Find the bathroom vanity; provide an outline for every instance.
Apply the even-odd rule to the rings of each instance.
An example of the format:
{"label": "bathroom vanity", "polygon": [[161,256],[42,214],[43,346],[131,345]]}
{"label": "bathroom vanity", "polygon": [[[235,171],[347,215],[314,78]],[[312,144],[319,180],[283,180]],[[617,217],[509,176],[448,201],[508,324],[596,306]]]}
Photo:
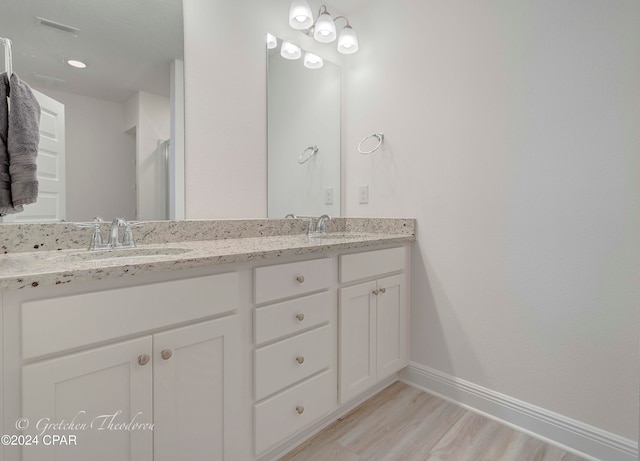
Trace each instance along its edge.
{"label": "bathroom vanity", "polygon": [[[345,220],[320,238],[312,238],[281,220],[287,232],[266,230],[273,220],[254,220],[239,225],[245,236],[219,227],[232,226],[233,222],[211,224],[211,232],[173,232],[175,241],[148,243],[152,236],[129,255],[95,254],[76,249],[5,254],[0,273],[2,287],[3,433],[12,436],[4,450],[5,461],[32,460],[260,460],[275,459],[396,379],[396,372],[408,364],[408,302],[409,246],[415,238],[413,220]],[[226,238],[202,239],[223,234]]]}

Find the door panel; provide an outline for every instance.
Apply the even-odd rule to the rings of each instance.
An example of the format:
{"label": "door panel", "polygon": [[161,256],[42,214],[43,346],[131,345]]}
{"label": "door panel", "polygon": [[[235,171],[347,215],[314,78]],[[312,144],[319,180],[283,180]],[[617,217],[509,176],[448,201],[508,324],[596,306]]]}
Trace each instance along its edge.
{"label": "door panel", "polygon": [[145,430],[125,430],[122,424],[133,422],[149,424],[153,422],[152,405],[152,361],[142,365],[137,361],[140,355],[151,355],[151,336],[90,350],[24,366],[22,374],[23,382],[23,416],[32,423],[25,434],[40,435],[46,423],[74,422],[74,428],[60,431],[48,430],[41,435],[75,435],[78,444],[47,446],[43,443],[23,448],[23,461],[84,461],[90,459],[94,461],[151,461],[153,433],[150,427]]}

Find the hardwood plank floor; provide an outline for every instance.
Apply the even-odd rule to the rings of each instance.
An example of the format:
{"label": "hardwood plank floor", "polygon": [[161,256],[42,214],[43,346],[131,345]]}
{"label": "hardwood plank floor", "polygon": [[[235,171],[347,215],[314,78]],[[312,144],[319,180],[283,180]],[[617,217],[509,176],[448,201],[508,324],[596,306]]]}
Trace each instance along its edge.
{"label": "hardwood plank floor", "polygon": [[280,461],[498,461],[585,461],[579,457],[540,441],[527,435],[400,382],[396,382],[355,409],[280,459]]}

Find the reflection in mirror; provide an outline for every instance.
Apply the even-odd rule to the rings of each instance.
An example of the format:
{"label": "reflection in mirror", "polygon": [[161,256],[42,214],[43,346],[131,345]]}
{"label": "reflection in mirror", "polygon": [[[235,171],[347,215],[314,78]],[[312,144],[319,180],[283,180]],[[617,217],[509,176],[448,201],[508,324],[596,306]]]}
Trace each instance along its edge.
{"label": "reflection in mirror", "polygon": [[[318,57],[304,51],[300,53],[286,43],[282,52],[282,41],[270,35],[272,49],[267,49],[268,163],[268,217],[273,218],[282,218],[289,214],[300,216],[340,215],[341,192],[340,153],[340,67],[325,60],[319,65]],[[285,59],[286,50],[291,50],[288,55],[292,56],[301,55],[298,59]]]}
{"label": "reflection in mirror", "polygon": [[[181,0],[107,0],[96,2],[81,0],[4,0],[0,22],[0,35],[13,41],[13,71],[35,90],[42,108],[40,151],[38,157],[40,192],[38,203],[31,205],[22,213],[5,217],[5,222],[87,221],[98,215],[108,220],[114,217],[147,220],[184,218],[183,24]],[[83,69],[70,67],[68,59],[82,60],[87,66]]]}

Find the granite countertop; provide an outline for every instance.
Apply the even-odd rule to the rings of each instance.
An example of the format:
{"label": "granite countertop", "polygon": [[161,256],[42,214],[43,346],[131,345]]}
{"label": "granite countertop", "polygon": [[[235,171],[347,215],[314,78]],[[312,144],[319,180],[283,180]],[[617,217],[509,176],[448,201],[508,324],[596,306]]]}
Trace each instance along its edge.
{"label": "granite countertop", "polygon": [[363,248],[380,245],[415,241],[414,232],[395,232],[392,228],[382,232],[369,233],[356,231],[339,232],[319,238],[309,238],[306,234],[272,235],[255,237],[229,238],[194,241],[180,241],[142,245],[136,249],[90,252],[79,248],[10,253],[0,256],[0,289],[14,290],[42,286],[53,286],[79,281],[96,280],[156,272],[200,267],[212,265],[253,261],[263,261],[294,256],[320,255],[330,251]]}

